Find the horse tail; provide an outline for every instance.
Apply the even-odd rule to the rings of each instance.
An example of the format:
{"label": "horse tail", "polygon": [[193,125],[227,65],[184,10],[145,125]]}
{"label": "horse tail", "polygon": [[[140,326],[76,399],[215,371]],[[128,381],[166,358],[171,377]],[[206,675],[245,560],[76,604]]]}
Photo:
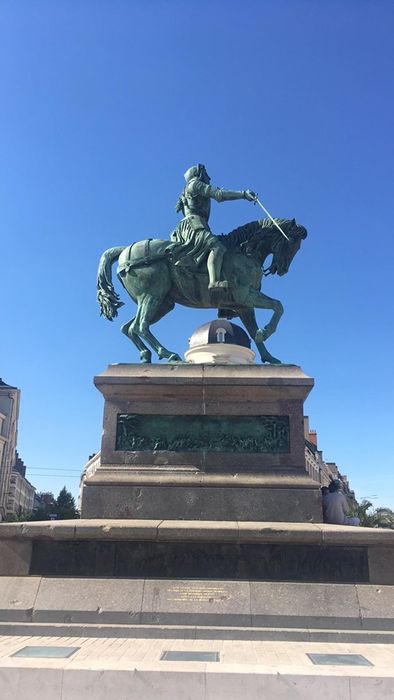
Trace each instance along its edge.
{"label": "horse tail", "polygon": [[101,313],[106,319],[112,321],[118,314],[118,308],[124,305],[120,298],[116,292],[112,282],[112,265],[119,257],[125,247],[114,247],[105,251],[102,255],[100,259],[97,277],[97,300],[100,307]]}

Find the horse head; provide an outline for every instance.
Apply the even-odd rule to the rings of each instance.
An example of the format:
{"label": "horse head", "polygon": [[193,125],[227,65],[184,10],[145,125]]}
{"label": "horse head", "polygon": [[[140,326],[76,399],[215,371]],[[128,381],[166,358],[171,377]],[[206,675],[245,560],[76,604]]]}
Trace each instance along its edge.
{"label": "horse head", "polygon": [[281,232],[270,219],[265,219],[254,221],[237,228],[228,234],[220,237],[223,244],[230,250],[239,251],[248,256],[255,257],[262,266],[267,256],[272,255],[272,260],[267,272],[281,276],[287,273],[293,259],[300,247],[301,241],[307,237],[307,230],[302,226],[296,223],[295,219],[279,219],[274,219],[286,235]]}
{"label": "horse head", "polygon": [[306,228],[296,223],[295,219],[290,220],[286,219],[277,219],[277,222],[286,235],[287,239],[270,221],[268,220],[262,220],[263,229],[267,230],[267,224],[271,232],[270,249],[267,254],[272,253],[272,260],[268,270],[269,273],[282,276],[288,272],[291,262],[301,246],[301,241],[307,237],[307,232]]}

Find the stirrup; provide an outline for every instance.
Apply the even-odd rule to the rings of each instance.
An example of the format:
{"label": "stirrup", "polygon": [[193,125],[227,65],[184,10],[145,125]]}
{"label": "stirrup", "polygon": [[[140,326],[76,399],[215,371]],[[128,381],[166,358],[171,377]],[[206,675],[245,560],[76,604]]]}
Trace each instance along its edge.
{"label": "stirrup", "polygon": [[211,291],[219,290],[218,291],[229,288],[229,283],[225,280],[209,284],[207,288]]}

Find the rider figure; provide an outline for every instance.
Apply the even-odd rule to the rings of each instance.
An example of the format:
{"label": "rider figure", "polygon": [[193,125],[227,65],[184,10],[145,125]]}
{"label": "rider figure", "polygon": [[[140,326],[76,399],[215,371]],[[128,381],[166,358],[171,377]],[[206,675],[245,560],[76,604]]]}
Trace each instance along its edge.
{"label": "rider figure", "polygon": [[209,290],[215,290],[228,289],[228,280],[221,280],[223,257],[226,249],[216,236],[212,234],[208,223],[210,214],[211,198],[219,202],[240,199],[255,200],[256,194],[250,190],[234,191],[215,187],[210,185],[210,178],[204,165],[199,164],[188,169],[184,175],[186,181],[186,185],[178,200],[176,207],[176,212],[182,212],[183,218],[175,231],[171,234],[171,240],[182,245],[181,253],[177,253],[181,259],[190,255],[198,266],[208,255],[207,263],[209,278]]}

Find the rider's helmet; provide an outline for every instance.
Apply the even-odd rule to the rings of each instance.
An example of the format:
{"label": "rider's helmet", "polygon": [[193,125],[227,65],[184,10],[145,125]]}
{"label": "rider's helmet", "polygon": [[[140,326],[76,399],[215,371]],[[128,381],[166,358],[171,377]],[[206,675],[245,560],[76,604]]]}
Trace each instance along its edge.
{"label": "rider's helmet", "polygon": [[205,165],[199,164],[189,168],[185,173],[184,176],[186,183],[195,178],[197,178],[201,180],[207,184],[210,182],[210,178],[206,170]]}

